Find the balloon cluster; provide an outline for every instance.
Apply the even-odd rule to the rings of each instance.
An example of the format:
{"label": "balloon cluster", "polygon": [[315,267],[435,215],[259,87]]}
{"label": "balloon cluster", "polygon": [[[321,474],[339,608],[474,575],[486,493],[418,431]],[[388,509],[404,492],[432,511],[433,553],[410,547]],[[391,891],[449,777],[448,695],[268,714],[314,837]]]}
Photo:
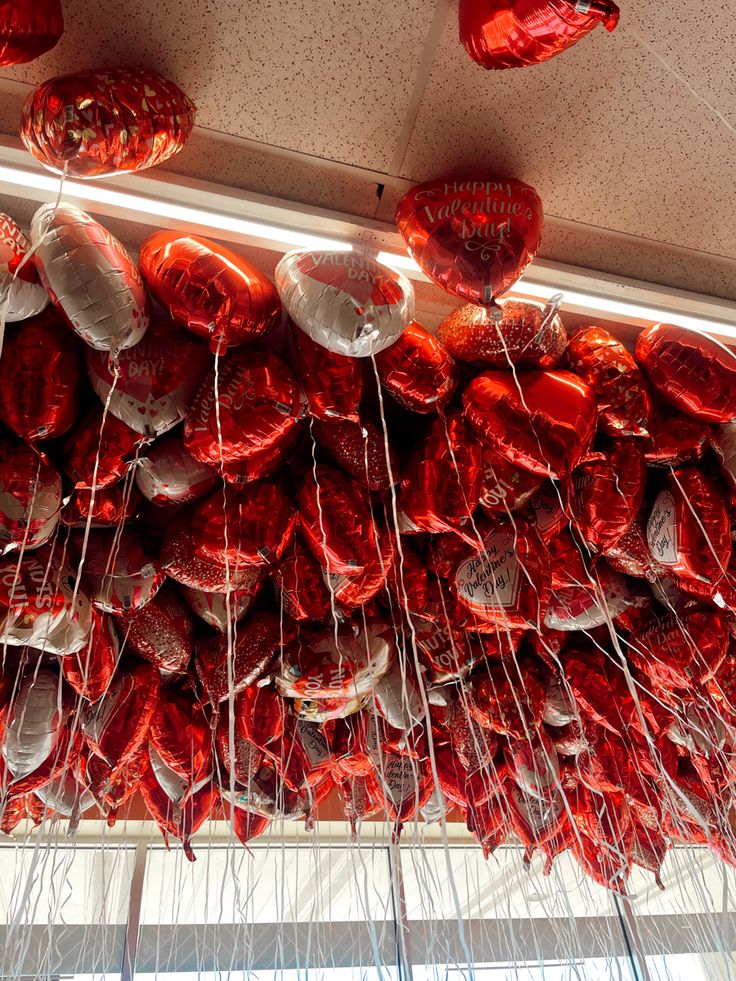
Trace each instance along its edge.
{"label": "balloon cluster", "polygon": [[244,843],[277,818],[311,819],[320,800],[335,790],[352,825],[377,812],[400,825],[456,809],[487,853],[511,835],[550,860],[567,848],[595,880],[622,891],[633,862],[656,873],[674,841],[707,843],[728,861],[736,862],[732,789],[736,775],[736,565],[732,556],[736,486],[736,358],[704,334],[657,324],[642,332],[633,353],[598,325],[568,336],[556,307],[506,301],[499,319],[469,303],[451,312],[435,336],[414,320],[411,286],[398,273],[353,253],[292,253],[276,269],[276,286],[243,259],[204,238],[159,232],[141,246],[140,267],[102,227],[72,206],[40,209],[31,229],[33,276],[21,283],[0,366],[0,568],[2,829],[49,812],[75,817],[94,804],[110,821],[137,790],[160,827],[186,844],[203,821],[224,809]]}

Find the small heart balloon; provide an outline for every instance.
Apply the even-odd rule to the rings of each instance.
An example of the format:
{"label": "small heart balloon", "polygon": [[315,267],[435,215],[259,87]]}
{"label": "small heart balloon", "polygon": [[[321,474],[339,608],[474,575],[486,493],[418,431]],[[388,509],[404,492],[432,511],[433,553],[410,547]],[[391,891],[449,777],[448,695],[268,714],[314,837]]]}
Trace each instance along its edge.
{"label": "small heart balloon", "polygon": [[653,561],[684,579],[699,580],[714,585],[724,576],[732,553],[732,546],[729,515],[724,498],[715,482],[695,467],[685,467],[670,474],[652,507],[647,524],[647,541]]}
{"label": "small heart balloon", "polygon": [[187,450],[195,459],[203,463],[217,465],[224,461],[244,459],[271,447],[295,427],[304,410],[300,389],[289,368],[271,351],[264,349],[234,350],[205,376],[195,398],[185,424],[184,443]]}
{"label": "small heart balloon", "polygon": [[[399,465],[395,454],[384,435],[368,418],[359,421],[331,419],[327,420],[315,420],[310,427],[314,438],[351,477],[372,491],[387,491],[399,478]],[[388,453],[390,468],[387,462]]]}
{"label": "small heart balloon", "polygon": [[574,524],[586,542],[596,550],[606,550],[629,531],[643,503],[646,478],[646,465],[641,447],[634,440],[617,440],[608,452],[592,454],[572,472],[568,489],[568,501]]}
{"label": "small heart balloon", "polygon": [[271,573],[272,578],[287,614],[294,620],[325,620],[330,615],[331,609],[330,593],[323,579],[322,568],[305,543],[300,534],[296,534],[287,548],[281,560]]}
{"label": "small heart balloon", "polygon": [[312,340],[333,352],[351,357],[368,357],[386,348],[398,338],[414,314],[414,293],[410,282],[401,274],[367,257],[350,252],[297,252],[285,255],[276,268],[275,279],[280,298],[289,316]]}
{"label": "small heart balloon", "polygon": [[540,241],[543,222],[542,203],[532,187],[516,179],[504,178],[496,180],[457,180],[435,181],[414,187],[400,201],[396,216],[397,225],[410,253],[427,277],[448,292],[467,302],[491,306],[495,298],[513,285],[536,254]]}
{"label": "small heart balloon", "polygon": [[258,338],[272,329],[278,322],[281,308],[275,288],[268,278],[241,256],[208,239],[165,231],[155,233],[143,243],[140,253],[141,271],[154,298],[166,308],[174,320],[209,341],[212,354],[223,353],[229,348]]}
{"label": "small heart balloon", "polygon": [[147,737],[156,708],[160,689],[160,676],[158,668],[145,662],[137,662],[133,666],[119,670],[105,696],[85,711],[82,717],[82,731],[88,744],[96,754],[114,768],[122,767],[136,756]]}
{"label": "small heart balloon", "polygon": [[630,352],[606,330],[597,326],[590,326],[579,331],[570,341],[567,348],[567,358],[571,368],[588,384],[596,396],[601,428],[611,436],[636,436],[647,435],[652,408],[649,394],[643,376]]}
{"label": "small heart balloon", "polygon": [[20,135],[27,149],[41,163],[52,170],[80,178],[94,178],[126,171],[136,171],[162,163],[181,150],[192,130],[196,110],[191,100],[172,82],[149,70],[114,68],[98,72],[85,72],[56,77],[44,83],[30,93],[23,107]]}
{"label": "small heart balloon", "polygon": [[501,321],[494,318],[496,311],[487,307],[469,303],[457,308],[439,325],[439,338],[446,348],[456,359],[466,362],[476,363],[495,368],[510,368],[514,366],[529,368],[548,368],[554,366],[563,355],[567,342],[567,334],[557,311],[558,302],[552,301],[544,308],[536,304],[516,301],[501,303]]}
{"label": "small heart balloon", "polygon": [[639,335],[636,347],[636,358],[651,382],[664,398],[683,412],[706,422],[722,423],[736,420],[736,353],[707,335],[698,331],[665,324],[654,324]]}
{"label": "small heart balloon", "polygon": [[86,644],[80,651],[62,658],[61,665],[64,678],[79,696],[93,703],[97,702],[106,692],[110,684],[116,667],[119,654],[119,643],[112,616],[92,610],[92,629]]}
{"label": "small heart balloon", "polygon": [[83,532],[72,543],[72,548],[80,557],[84,551],[82,573],[94,605],[102,611],[121,614],[144,607],[156,595],[166,576],[151,556],[138,533],[127,526],[120,535],[112,531],[95,531],[90,534],[85,553]]}
{"label": "small heart balloon", "polygon": [[79,343],[67,326],[50,310],[5,333],[2,359],[0,363],[0,419],[21,438],[33,443],[61,436],[72,428],[77,418],[79,406],[79,391],[81,379]]}
{"label": "small heart balloon", "polygon": [[649,466],[669,468],[702,459],[712,436],[712,427],[707,423],[661,405],[653,408],[648,427],[648,434],[642,440],[646,461]]}
{"label": "small heart balloon", "polygon": [[318,419],[348,419],[356,421],[363,390],[363,378],[361,361],[336,353],[315,342],[302,330],[294,327],[292,332],[296,348],[296,368],[299,379],[306,395],[310,415]]}
{"label": "small heart balloon", "polygon": [[171,585],[164,585],[144,608],[127,614],[118,620],[125,646],[166,673],[180,673],[185,671],[194,651],[194,624],[188,608]]}
{"label": "small heart balloon", "polygon": [[134,487],[126,487],[121,484],[105,487],[99,487],[94,490],[87,488],[76,488],[70,498],[65,504],[61,513],[61,523],[70,527],[86,527],[88,523],[90,527],[118,526],[136,517],[141,501],[140,496]]}
{"label": "small heart balloon", "polygon": [[619,10],[613,0],[585,0],[581,3],[574,0],[460,0],[459,15],[460,39],[472,59],[486,69],[501,69],[533,65],[547,60],[565,51],[601,23],[609,32],[614,30],[619,20]]}
{"label": "small heart balloon", "polygon": [[157,441],[145,455],[139,459],[136,471],[136,485],[146,499],[159,506],[176,505],[190,503],[208,494],[217,482],[216,472],[207,465],[196,460],[186,451],[180,435],[176,434],[162,441]]}
{"label": "small heart balloon", "polygon": [[34,216],[31,227],[31,239],[34,249],[34,259],[41,281],[55,304],[81,338],[93,348],[115,354],[140,342],[148,326],[150,306],[146,290],[137,268],[121,243],[88,215],[75,206],[63,203],[43,205]]}
{"label": "small heart balloon", "polygon": [[60,0],[14,0],[3,6],[0,16],[0,66],[9,66],[29,62],[50,50],[57,44],[63,33],[63,15]]}
{"label": "small heart balloon", "polygon": [[30,243],[14,220],[6,214],[0,213],[0,311],[5,311],[5,321],[9,323],[23,320],[40,314],[51,301],[46,290],[39,282],[34,262],[26,257],[31,247]]}
{"label": "small heart balloon", "polygon": [[475,378],[466,389],[463,398],[465,416],[479,436],[513,464],[533,472],[553,477],[565,476],[579,463],[591,443],[597,424],[596,402],[593,393],[581,379],[569,372],[538,371],[521,373],[488,372]]}
{"label": "small heart balloon", "polygon": [[230,644],[227,637],[217,636],[198,645],[195,661],[197,673],[213,706],[252,685],[262,676],[276,656],[284,638],[278,618],[269,612],[259,612],[250,617],[238,628],[234,644]]}
{"label": "small heart balloon", "polygon": [[191,521],[191,513],[185,509],[170,526],[167,530],[161,551],[160,560],[163,568],[168,576],[181,584],[209,592],[227,593],[232,590],[251,589],[260,579],[263,571],[260,567],[251,565],[239,566],[232,564],[228,567],[220,563],[200,558],[194,544]]}
{"label": "small heart balloon", "polygon": [[261,581],[259,576],[252,588],[241,590],[232,590],[228,593],[207,592],[187,586],[182,586],[181,591],[191,610],[207,624],[223,633],[227,633],[230,624],[234,624],[243,618],[253,604],[255,594]]}
{"label": "small heart balloon", "polygon": [[12,550],[37,548],[49,540],[59,521],[62,502],[61,476],[45,457],[41,456],[33,448],[12,437],[0,441],[0,548],[3,554]]}
{"label": "small heart balloon", "polygon": [[150,326],[145,336],[138,344],[121,352],[115,362],[111,362],[107,353],[88,349],[86,353],[87,372],[93,388],[103,404],[107,405],[109,412],[137,432],[150,438],[166,433],[186,417],[195,394],[210,365],[210,360],[202,343],[169,323],[157,323]]}
{"label": "small heart balloon", "polygon": [[483,486],[479,503],[486,511],[505,513],[522,508],[542,487],[544,480],[543,476],[515,466],[493,449],[484,446],[483,453]]}
{"label": "small heart balloon", "polygon": [[440,341],[426,330],[416,321],[411,321],[396,341],[376,355],[376,365],[381,384],[397,402],[409,411],[424,413],[442,410],[453,394],[457,379],[454,361]]}
{"label": "small heart balloon", "polygon": [[79,488],[106,488],[118,482],[127,472],[142,440],[138,434],[110,413],[105,414],[102,405],[90,411],[64,441],[62,451],[63,469]]}

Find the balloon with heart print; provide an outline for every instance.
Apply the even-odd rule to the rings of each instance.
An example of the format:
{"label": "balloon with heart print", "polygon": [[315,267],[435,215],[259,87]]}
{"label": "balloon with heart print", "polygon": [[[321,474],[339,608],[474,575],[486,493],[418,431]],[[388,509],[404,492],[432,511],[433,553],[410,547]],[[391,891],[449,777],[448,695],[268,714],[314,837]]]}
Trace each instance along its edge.
{"label": "balloon with heart print", "polygon": [[72,428],[78,416],[81,375],[79,343],[73,334],[54,312],[49,310],[5,332],[2,359],[0,363],[0,419],[20,437],[32,443],[57,438]]}
{"label": "balloon with heart print", "polygon": [[28,62],[44,54],[53,48],[61,37],[64,29],[63,14],[60,0],[13,0],[4,5],[0,13],[0,66],[18,65]]}
{"label": "balloon with heart print", "polygon": [[184,446],[197,461],[216,466],[228,461],[245,459],[271,448],[295,428],[304,411],[301,392],[297,382],[287,365],[272,352],[264,348],[237,349],[222,357],[204,378],[194,399],[184,427]]}
{"label": "balloon with heart print", "polygon": [[32,447],[16,438],[7,436],[0,441],[0,548],[3,554],[13,550],[37,548],[49,540],[58,524],[62,505],[62,487],[61,476],[46,458],[35,451]]}
{"label": "balloon with heart print", "polygon": [[661,323],[652,325],[639,335],[636,346],[636,358],[652,384],[664,398],[682,412],[705,422],[725,423],[736,419],[736,353],[706,334],[696,330]]}
{"label": "balloon with heart print", "polygon": [[164,231],[155,233],[143,243],[140,253],[141,271],[154,298],[167,309],[174,320],[208,341],[212,354],[224,354],[227,349],[257,339],[277,325],[280,314],[280,304],[275,288],[268,278],[241,256],[217,243],[197,236]]}
{"label": "balloon with heart print", "polygon": [[510,368],[514,365],[525,368],[552,368],[563,355],[567,342],[567,334],[557,311],[561,298],[559,294],[544,307],[530,302],[508,301],[501,304],[501,320],[494,319],[495,310],[472,303],[465,304],[452,311],[441,323],[439,329],[440,340],[451,354],[460,361],[480,364],[495,368]]}
{"label": "balloon with heart print", "polygon": [[565,51],[602,23],[608,32],[613,31],[619,21],[619,10],[613,0],[592,0],[580,4],[572,0],[474,0],[460,0],[459,15],[460,40],[473,60],[486,69],[502,69],[534,65],[547,60]]}
{"label": "balloon with heart print", "polygon": [[376,355],[376,366],[382,387],[401,405],[411,412],[424,413],[442,410],[453,394],[457,380],[456,367],[453,358],[440,341],[416,321],[411,321],[395,342]]}
{"label": "balloon with heart print", "polygon": [[397,458],[382,431],[368,418],[360,418],[356,421],[346,419],[314,420],[310,428],[313,437],[352,478],[372,491],[387,492],[399,478],[399,468]]}
{"label": "balloon with heart print", "polygon": [[368,357],[376,354],[394,342],[414,315],[414,293],[410,282],[401,274],[368,257],[351,252],[315,252],[295,251],[287,254],[278,264],[275,275],[277,289],[285,310],[297,326],[315,342],[335,353],[350,357]]}
{"label": "balloon with heart print", "polygon": [[140,342],[148,327],[150,306],[145,287],[137,268],[122,244],[88,215],[72,204],[44,204],[34,215],[31,226],[31,241],[34,248],[34,259],[42,283],[49,293],[55,305],[83,340],[92,348],[115,354]]}
{"label": "balloon with heart print", "polygon": [[[253,604],[256,593],[262,577],[258,576],[254,586],[246,589],[233,589],[228,593],[207,592],[187,586],[181,586],[181,593],[192,611],[206,623],[223,633],[227,633],[230,625],[242,620]],[[256,574],[260,571],[255,569]]]}
{"label": "balloon with heart print", "polygon": [[572,337],[567,347],[567,359],[572,370],[583,379],[593,391],[596,396],[600,425],[609,436],[646,436],[652,411],[651,400],[644,378],[633,356],[620,341],[602,327],[592,326],[582,329]]}
{"label": "balloon with heart print", "polygon": [[181,150],[192,131],[196,109],[193,103],[177,85],[152,71],[144,69],[113,68],[102,71],[83,72],[55,77],[40,85],[28,95],[22,111],[20,135],[27,149],[40,163],[52,170],[79,178],[96,178],[118,173],[136,171],[162,163]]}
{"label": "balloon with heart print", "polygon": [[597,425],[596,401],[592,391],[581,379],[567,371],[533,371],[514,374],[494,370],[477,376],[466,388],[463,398],[465,416],[479,437],[512,463],[532,472],[553,477],[561,477],[569,473],[580,462],[592,441]]}
{"label": "balloon with heart print", "polygon": [[12,217],[0,212],[0,315],[4,312],[5,322],[10,323],[24,320],[38,315],[47,307],[50,300],[48,293],[40,283],[34,262],[27,254],[32,246]]}
{"label": "balloon with heart print", "polygon": [[511,178],[498,179],[438,180],[413,187],[400,201],[396,216],[398,229],[411,255],[432,282],[466,302],[489,306],[517,281],[536,253],[540,243],[543,220],[542,202],[532,186]]}
{"label": "balloon with heart print", "polygon": [[730,521],[725,499],[716,483],[696,467],[689,466],[674,471],[666,478],[649,514],[646,533],[650,554],[655,563],[684,579],[697,580],[715,586],[725,573],[732,553]]}
{"label": "balloon with heart print", "polygon": [[115,362],[111,362],[106,352],[88,349],[86,353],[87,372],[93,388],[103,404],[108,406],[108,411],[136,432],[150,438],[164,434],[184,420],[199,386],[210,365],[206,350],[201,343],[171,323],[159,322],[151,325],[142,340],[133,347],[120,352]]}

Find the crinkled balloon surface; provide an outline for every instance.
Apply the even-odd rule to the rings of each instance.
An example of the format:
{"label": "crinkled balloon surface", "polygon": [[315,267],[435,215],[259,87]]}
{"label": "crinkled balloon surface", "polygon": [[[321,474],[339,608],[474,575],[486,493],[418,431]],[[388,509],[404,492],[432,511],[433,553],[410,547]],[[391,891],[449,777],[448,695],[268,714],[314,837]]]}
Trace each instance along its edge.
{"label": "crinkled balloon surface", "polygon": [[476,363],[495,368],[509,368],[513,365],[526,368],[551,368],[561,359],[567,343],[567,334],[553,304],[546,308],[528,302],[508,301],[501,305],[501,321],[495,320],[491,309],[475,304],[466,304],[456,309],[439,325],[439,339],[452,356],[462,361]]}

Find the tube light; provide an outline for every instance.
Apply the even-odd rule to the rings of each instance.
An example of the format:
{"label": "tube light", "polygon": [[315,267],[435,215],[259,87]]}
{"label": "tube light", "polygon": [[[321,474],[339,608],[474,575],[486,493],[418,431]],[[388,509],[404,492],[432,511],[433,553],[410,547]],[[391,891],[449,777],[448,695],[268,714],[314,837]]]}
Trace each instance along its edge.
{"label": "tube light", "polygon": [[[563,285],[542,283],[534,280],[534,264],[510,291],[510,295],[529,297],[546,302],[556,294],[563,294],[562,307],[575,308],[575,312],[604,314],[607,318],[645,324],[662,322],[701,332],[709,333],[721,338],[736,339],[736,324],[683,313],[673,307],[659,306],[591,291],[567,288]],[[380,252],[377,260],[390,267],[407,273],[414,278],[426,279],[417,263],[407,254]],[[549,278],[553,278],[553,274],[546,273]]]}
{"label": "tube light", "polygon": [[[238,235],[266,240],[285,247],[333,251],[352,251],[352,245],[344,241],[323,237],[295,229],[260,223],[222,213],[179,204],[152,197],[124,191],[118,191],[103,185],[67,179],[63,184],[63,197],[90,201],[120,209],[211,230],[218,230]],[[59,193],[60,179],[44,173],[0,164],[0,182],[28,190],[33,189],[55,196]]]}

